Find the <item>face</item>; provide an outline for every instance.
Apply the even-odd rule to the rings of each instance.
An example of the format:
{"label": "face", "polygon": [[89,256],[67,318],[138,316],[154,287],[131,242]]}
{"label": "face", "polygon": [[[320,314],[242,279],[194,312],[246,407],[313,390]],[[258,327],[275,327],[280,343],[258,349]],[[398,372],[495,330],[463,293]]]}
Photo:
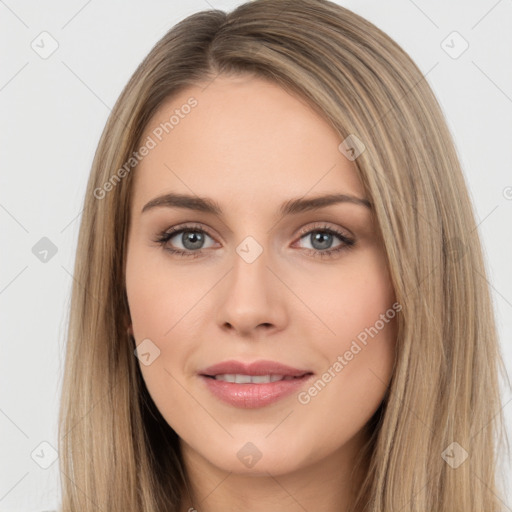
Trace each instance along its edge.
{"label": "face", "polygon": [[[191,87],[163,104],[150,122],[141,141],[149,148],[134,171],[126,272],[126,287],[133,332],[139,352],[138,362],[149,393],[166,421],[179,434],[186,457],[230,472],[280,475],[330,460],[335,465],[358,452],[363,442],[362,429],[381,403],[392,374],[396,332],[396,305],[383,247],[354,164],[338,148],[342,140],[306,103],[270,82],[247,75],[217,78],[207,87]],[[312,198],[339,195],[337,202],[311,203]]]}

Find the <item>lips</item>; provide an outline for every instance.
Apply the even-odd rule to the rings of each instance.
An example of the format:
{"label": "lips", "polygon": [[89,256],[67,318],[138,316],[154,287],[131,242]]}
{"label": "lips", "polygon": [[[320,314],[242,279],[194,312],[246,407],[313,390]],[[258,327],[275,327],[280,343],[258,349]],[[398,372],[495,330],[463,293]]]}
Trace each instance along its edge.
{"label": "lips", "polygon": [[296,368],[272,361],[259,361],[251,363],[244,363],[237,361],[226,361],[201,370],[199,376],[213,395],[222,401],[236,407],[245,408],[256,408],[266,406],[283,398],[300,389],[313,375],[312,371]]}
{"label": "lips", "polygon": [[254,376],[277,375],[284,377],[302,377],[312,371],[295,368],[273,361],[258,361],[250,363],[246,363],[232,360],[219,363],[209,367],[199,372],[202,375],[209,377],[215,377],[219,375],[247,375]]}
{"label": "lips", "polygon": [[260,375],[232,374],[221,374],[211,377],[216,380],[240,384],[262,384],[284,380],[290,380],[295,379],[301,377],[295,377],[280,375],[278,374]]}

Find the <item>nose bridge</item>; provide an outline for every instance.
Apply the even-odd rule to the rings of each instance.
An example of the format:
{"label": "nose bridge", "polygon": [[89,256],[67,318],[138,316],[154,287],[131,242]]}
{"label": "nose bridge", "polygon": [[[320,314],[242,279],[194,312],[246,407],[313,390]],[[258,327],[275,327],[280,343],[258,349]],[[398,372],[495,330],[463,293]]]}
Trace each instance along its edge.
{"label": "nose bridge", "polygon": [[[260,243],[255,236],[247,235],[235,248],[235,252],[232,262],[232,268],[228,275],[226,284],[222,288],[222,297],[219,302],[217,313],[219,324],[224,325],[228,323],[239,332],[249,332],[261,324],[277,326],[283,322],[278,318],[283,309],[279,305],[279,282],[269,268],[271,257],[264,240]],[[264,235],[259,235],[259,239],[263,239]]]}
{"label": "nose bridge", "polygon": [[268,287],[268,275],[270,272],[267,267],[269,262],[269,248],[263,239],[263,235],[258,235],[259,241],[254,236],[248,235],[235,247],[235,256],[233,259],[232,285],[241,285],[242,291],[248,291],[254,293],[259,293]]}

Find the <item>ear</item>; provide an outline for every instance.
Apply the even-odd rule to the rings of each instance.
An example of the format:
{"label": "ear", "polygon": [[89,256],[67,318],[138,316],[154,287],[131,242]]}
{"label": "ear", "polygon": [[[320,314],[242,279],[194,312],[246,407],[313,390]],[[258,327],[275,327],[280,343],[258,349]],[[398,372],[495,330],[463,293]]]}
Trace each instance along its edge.
{"label": "ear", "polygon": [[134,337],[133,328],[131,323],[130,323],[127,329],[127,334],[133,337]]}

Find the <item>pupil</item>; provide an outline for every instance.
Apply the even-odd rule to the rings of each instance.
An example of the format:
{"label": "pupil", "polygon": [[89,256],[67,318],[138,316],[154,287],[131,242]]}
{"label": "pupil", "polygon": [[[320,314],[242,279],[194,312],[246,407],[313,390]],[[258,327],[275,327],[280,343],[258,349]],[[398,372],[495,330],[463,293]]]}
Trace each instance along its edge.
{"label": "pupil", "polygon": [[[330,243],[330,239],[332,235],[327,233],[323,234],[321,232],[317,232],[317,233],[313,235],[314,239],[314,241],[313,246],[318,249],[325,249],[329,247]],[[319,242],[320,246],[321,247],[315,247],[315,242]]]}
{"label": "pupil", "polygon": [[188,234],[184,233],[182,240],[183,245],[188,249],[195,249],[199,248],[203,240],[202,239],[202,233],[188,232]]}

